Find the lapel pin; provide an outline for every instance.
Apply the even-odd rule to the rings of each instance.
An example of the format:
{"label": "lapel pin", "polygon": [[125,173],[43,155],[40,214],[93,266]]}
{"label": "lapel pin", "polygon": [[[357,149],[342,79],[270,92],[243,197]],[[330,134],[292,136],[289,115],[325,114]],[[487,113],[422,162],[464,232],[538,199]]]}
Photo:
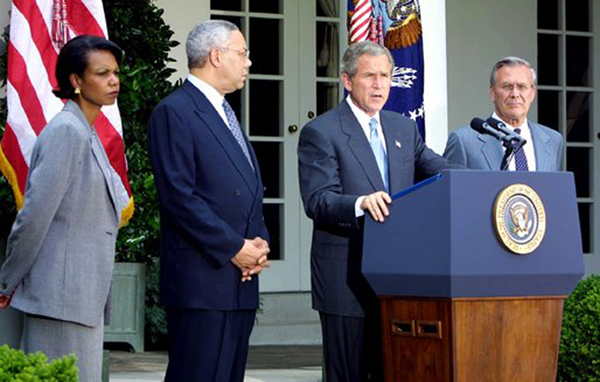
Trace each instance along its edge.
{"label": "lapel pin", "polygon": [[395,143],[395,145],[399,148],[401,148],[402,147],[400,142],[396,140]]}

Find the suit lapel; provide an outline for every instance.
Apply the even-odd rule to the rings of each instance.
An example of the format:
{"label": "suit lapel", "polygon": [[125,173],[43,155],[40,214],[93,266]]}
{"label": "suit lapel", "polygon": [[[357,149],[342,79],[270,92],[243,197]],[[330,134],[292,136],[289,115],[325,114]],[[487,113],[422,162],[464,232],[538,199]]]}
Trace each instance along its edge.
{"label": "suit lapel", "polygon": [[477,137],[480,143],[480,148],[481,152],[487,163],[490,169],[494,171],[499,171],[504,153],[502,146],[503,145],[499,145],[497,141],[490,137],[478,133]]}
{"label": "suit lapel", "polygon": [[549,165],[555,161],[551,152],[549,142],[550,138],[536,123],[528,122],[533,142],[530,143],[534,145],[534,150],[536,159],[536,163],[537,171],[551,171]]}
{"label": "suit lapel", "polygon": [[65,106],[65,110],[70,112],[77,117],[77,118],[89,133],[92,154],[98,164],[103,175],[116,216],[119,222],[121,219],[121,213],[118,202],[117,194],[115,188],[114,177],[109,160],[97,134],[94,127],[90,126],[87,120],[79,107],[73,101],[68,101]]}
{"label": "suit lapel", "polygon": [[202,119],[207,127],[219,142],[226,154],[234,165],[252,193],[256,195],[259,184],[258,179],[259,173],[257,159],[250,143],[244,133],[244,138],[246,141],[256,172],[252,170],[241,148],[235,139],[227,126],[218,113],[210,103],[203,93],[188,81],[185,81],[181,88],[189,95],[196,107],[195,113]]}
{"label": "suit lapel", "polygon": [[347,102],[343,101],[340,105],[339,110],[340,116],[341,130],[349,137],[348,142],[349,148],[355,156],[370,182],[374,190],[386,190],[374,155],[370,145],[358,121],[352,112]]}
{"label": "suit lapel", "polygon": [[389,118],[387,113],[380,111],[380,118],[383,131],[385,137],[389,171],[390,196],[401,190],[402,186],[401,187],[402,179],[399,177],[406,172],[401,168],[405,162],[405,156],[412,153],[413,142],[408,139],[407,136],[401,127],[396,124]]}

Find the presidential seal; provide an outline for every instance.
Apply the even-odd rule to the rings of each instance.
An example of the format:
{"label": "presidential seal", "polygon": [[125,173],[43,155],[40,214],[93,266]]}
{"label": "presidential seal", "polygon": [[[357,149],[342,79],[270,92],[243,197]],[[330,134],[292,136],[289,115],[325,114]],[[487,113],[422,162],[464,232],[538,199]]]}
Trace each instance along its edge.
{"label": "presidential seal", "polygon": [[501,242],[511,251],[517,254],[528,254],[532,252],[540,245],[545,233],[546,227],[546,217],[543,204],[537,193],[529,186],[522,184],[514,184],[503,189],[496,198],[494,209],[494,221],[497,233]]}

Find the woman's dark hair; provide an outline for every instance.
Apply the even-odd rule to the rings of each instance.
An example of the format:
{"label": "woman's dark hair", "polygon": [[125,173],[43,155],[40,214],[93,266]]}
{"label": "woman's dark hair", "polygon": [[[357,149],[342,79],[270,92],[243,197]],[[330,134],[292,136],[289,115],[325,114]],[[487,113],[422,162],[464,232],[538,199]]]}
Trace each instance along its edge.
{"label": "woman's dark hair", "polygon": [[82,77],[88,65],[88,57],[90,52],[95,51],[107,51],[113,54],[116,61],[120,64],[123,54],[123,52],[119,46],[112,42],[104,38],[90,35],[81,35],[72,39],[64,45],[59,54],[56,67],[56,77],[58,84],[58,89],[53,90],[54,95],[62,99],[71,99],[75,98],[75,90],[72,85],[69,78],[72,73]]}

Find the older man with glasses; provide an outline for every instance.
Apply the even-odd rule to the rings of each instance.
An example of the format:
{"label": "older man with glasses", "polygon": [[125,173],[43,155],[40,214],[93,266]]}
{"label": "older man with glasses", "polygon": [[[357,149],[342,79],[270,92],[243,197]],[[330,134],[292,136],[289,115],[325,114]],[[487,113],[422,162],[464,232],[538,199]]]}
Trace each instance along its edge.
{"label": "older man with glasses", "polygon": [[[489,96],[495,107],[491,117],[500,122],[521,135],[527,142],[522,150],[517,151],[508,164],[509,170],[530,171],[557,171],[561,170],[564,143],[561,135],[556,131],[527,119],[531,105],[535,98],[537,91],[535,71],[527,61],[517,57],[506,57],[496,63],[490,76]],[[505,151],[500,142],[494,137],[477,132],[466,125],[451,133],[448,140],[444,155],[447,159],[473,169],[492,170],[500,170]]]}
{"label": "older man with glasses", "polygon": [[161,222],[160,301],[166,306],[169,337],[169,363],[165,381],[243,381],[250,337],[258,305],[258,274],[267,266],[268,236],[262,213],[263,189],[257,158],[225,95],[243,88],[251,63],[244,36],[234,24],[221,20],[200,22],[189,34],[186,45],[190,73],[181,87],[162,101],[154,110],[149,125],[149,150],[159,196]]}

